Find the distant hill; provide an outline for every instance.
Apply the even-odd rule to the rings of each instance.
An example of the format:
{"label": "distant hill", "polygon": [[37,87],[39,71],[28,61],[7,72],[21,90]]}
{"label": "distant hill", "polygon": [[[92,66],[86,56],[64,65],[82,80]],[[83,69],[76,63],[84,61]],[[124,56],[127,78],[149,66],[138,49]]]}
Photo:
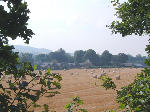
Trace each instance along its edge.
{"label": "distant hill", "polygon": [[14,45],[15,49],[14,50],[15,52],[26,53],[31,53],[35,55],[42,54],[47,54],[51,52],[52,51],[44,48],[36,48],[28,46],[16,45]]}

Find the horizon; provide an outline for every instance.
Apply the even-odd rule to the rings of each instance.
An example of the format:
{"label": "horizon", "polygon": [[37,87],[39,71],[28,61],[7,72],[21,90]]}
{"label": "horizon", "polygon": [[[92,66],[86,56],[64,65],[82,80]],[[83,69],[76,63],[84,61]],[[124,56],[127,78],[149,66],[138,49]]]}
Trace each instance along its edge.
{"label": "horizon", "polygon": [[[26,45],[14,45],[14,46],[19,46],[20,47],[20,46],[23,46],[23,47],[31,47],[31,48],[37,48],[37,49],[46,49],[46,50],[49,50],[49,51],[54,52],[58,50],[61,49],[60,47],[59,49],[56,50],[47,49],[47,48],[37,48],[38,47],[26,46]],[[139,53],[139,54],[133,55],[129,53],[127,54],[125,53],[126,55],[130,55],[135,57],[135,56],[140,54],[141,56],[146,56],[147,57],[147,55],[143,55]],[[70,54],[74,54],[75,51],[74,52],[67,52],[66,50],[62,48],[63,50],[65,50],[65,52]],[[119,53],[124,53],[124,52],[119,52],[118,54],[114,54],[110,52],[108,49],[109,52],[111,53],[112,55],[118,55]],[[98,53],[98,52],[96,52],[94,49],[91,49],[94,50],[97,54],[101,55],[102,53]],[[82,50],[82,49],[77,49],[76,51],[78,51],[78,50]],[[86,51],[86,50],[83,50],[83,51]],[[88,49],[87,49],[88,50]],[[106,49],[107,50],[107,49]],[[105,51],[105,50],[104,50]],[[34,54],[34,53],[33,53]]]}
{"label": "horizon", "polygon": [[[114,15],[115,11],[110,1],[88,0],[82,0],[84,1],[78,0],[46,0],[43,2],[35,0],[29,1],[31,0],[26,0],[29,6],[31,12],[29,16],[30,17],[29,24],[29,28],[31,28],[35,34],[31,40],[28,46],[40,48],[45,48],[55,51],[62,47],[66,52],[73,52],[79,49],[83,50],[92,49],[96,51],[97,53],[101,54],[105,50],[107,50],[113,54],[117,54],[121,52],[126,54],[137,55],[135,54],[147,55],[145,48],[148,43],[148,36],[144,36],[140,37],[134,35],[125,37],[121,37],[118,33],[117,35],[111,33],[111,30],[105,26],[110,24],[114,20],[117,18]],[[22,45],[26,45],[23,40],[19,39],[14,41],[10,40],[10,44],[15,45],[19,44]],[[126,0],[121,0],[124,1]]]}

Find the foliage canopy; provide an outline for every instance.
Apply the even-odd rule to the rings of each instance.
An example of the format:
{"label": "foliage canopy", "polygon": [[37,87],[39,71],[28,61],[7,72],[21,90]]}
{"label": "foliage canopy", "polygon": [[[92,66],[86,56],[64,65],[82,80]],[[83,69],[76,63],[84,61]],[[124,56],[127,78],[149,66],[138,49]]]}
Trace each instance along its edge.
{"label": "foliage canopy", "polygon": [[109,28],[113,30],[111,31],[116,34],[116,33],[120,33],[123,37],[129,35],[135,34],[140,36],[144,34],[149,35],[150,31],[150,1],[148,0],[127,0],[127,1],[123,3],[119,3],[119,0],[113,0],[112,3],[113,3],[115,7],[116,13],[115,15],[117,16],[118,20],[113,21]]}
{"label": "foliage canopy", "polygon": [[[49,98],[59,93],[56,89],[60,89],[61,87],[60,83],[59,83],[62,79],[60,75],[59,74],[55,74],[50,72],[50,69],[44,73],[40,71],[35,71],[37,67],[36,66],[32,66],[30,63],[26,62],[21,63],[19,60],[17,51],[16,53],[11,50],[15,47],[9,45],[9,38],[13,40],[14,40],[19,37],[26,41],[24,42],[28,44],[30,39],[34,34],[31,29],[27,28],[29,18],[28,14],[30,13],[29,9],[27,7],[27,3],[22,0],[1,0],[0,9],[0,112],[27,112],[31,111],[34,112],[34,109],[31,110],[30,107],[39,107],[42,105],[38,105],[37,102],[40,98],[46,94]],[[48,112],[48,107],[45,103],[44,105],[44,109],[46,109],[42,112]],[[37,88],[38,85],[38,90]]]}
{"label": "foliage canopy", "polygon": [[[112,1],[114,6],[116,7],[116,15],[119,19],[117,22],[117,20],[112,22],[112,24],[108,27],[113,30],[112,31],[114,34],[118,33],[122,34],[122,36],[132,35],[133,34],[141,36],[145,34],[148,35],[150,34],[150,1],[148,0],[128,0],[127,2],[121,3],[120,4],[118,0],[113,0],[115,1]],[[150,110],[150,86],[149,88],[150,82],[150,70],[149,68],[145,68],[141,73],[139,73],[133,83],[132,83],[127,86],[121,88],[121,90],[117,90],[117,101],[120,105],[120,108],[126,111],[133,112],[131,111],[138,112],[149,112]],[[148,44],[146,49],[148,53],[149,56],[150,54],[150,44],[149,46]],[[145,64],[149,66],[150,66],[150,59],[146,59]],[[107,82],[107,80],[104,80],[105,83],[109,83],[107,85],[111,82]],[[106,86],[105,88],[111,88],[111,86]]]}

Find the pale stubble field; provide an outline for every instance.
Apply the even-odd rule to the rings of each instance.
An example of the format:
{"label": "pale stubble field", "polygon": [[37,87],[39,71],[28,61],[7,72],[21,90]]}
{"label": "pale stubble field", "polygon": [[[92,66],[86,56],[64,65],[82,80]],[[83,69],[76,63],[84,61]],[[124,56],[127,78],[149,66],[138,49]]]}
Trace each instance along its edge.
{"label": "pale stubble field", "polygon": [[[56,70],[51,72],[54,73],[60,73],[62,76],[63,80],[61,81],[62,87],[59,91],[62,94],[59,94],[51,98],[46,98],[44,97],[40,99],[39,103],[42,104],[48,104],[51,110],[55,110],[57,112],[65,112],[64,106],[71,101],[71,98],[75,96],[79,96],[84,102],[85,103],[81,106],[84,108],[88,110],[88,112],[103,112],[103,111],[117,108],[118,105],[115,100],[116,94],[117,93],[113,90],[107,90],[107,91],[102,87],[100,86],[99,81],[99,80],[92,77],[93,74],[100,74],[102,70],[104,70],[108,76],[110,76],[116,84],[118,89],[123,86],[127,85],[132,82],[135,78],[135,77],[138,72],[139,74],[142,69],[140,68],[136,69],[136,68],[111,68],[107,69],[80,69],[62,70]],[[116,80],[116,75],[120,75],[120,80]],[[37,109],[36,112],[40,112],[40,109]],[[96,86],[95,84],[96,81]]]}

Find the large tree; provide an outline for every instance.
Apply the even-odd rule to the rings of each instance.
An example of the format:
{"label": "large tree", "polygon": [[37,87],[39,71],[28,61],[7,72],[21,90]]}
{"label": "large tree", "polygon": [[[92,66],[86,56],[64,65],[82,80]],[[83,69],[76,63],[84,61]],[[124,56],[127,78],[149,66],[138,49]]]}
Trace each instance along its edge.
{"label": "large tree", "polygon": [[75,63],[81,63],[85,61],[84,57],[85,53],[83,50],[78,50],[74,52],[74,59]]}
{"label": "large tree", "polygon": [[111,25],[110,24],[110,29],[112,29],[112,32],[115,33],[119,33],[123,36],[131,35],[133,34],[141,36],[145,34],[149,35],[150,33],[150,1],[148,0],[127,0],[126,2],[122,3],[117,2],[120,0],[113,0],[114,6],[116,6],[116,12],[115,16],[117,16],[118,20],[113,21]]}
{"label": "large tree", "polygon": [[[31,64],[26,62],[22,63],[20,62],[18,57],[18,53],[11,51],[14,47],[9,45],[9,39],[15,40],[17,38],[21,38],[26,41],[25,42],[25,43],[29,43],[29,41],[33,34],[32,30],[27,27],[28,25],[29,16],[28,15],[30,12],[27,6],[27,2],[23,0],[1,0],[0,5],[0,112],[25,112],[32,111],[34,112],[34,109],[30,110],[30,107],[39,107],[41,106],[36,103],[44,94],[49,93],[49,96],[53,96],[59,92],[54,91],[50,92],[50,90],[56,89],[60,89],[60,85],[57,81],[59,80],[60,82],[61,78],[58,74],[51,74],[49,69],[44,75],[40,70],[38,73],[33,72],[36,68],[36,66],[33,67]],[[45,112],[49,111],[48,107],[45,103],[44,108],[45,106]],[[33,88],[38,85],[38,89]],[[28,80],[25,80],[27,76]]]}
{"label": "large tree", "polygon": [[[113,0],[113,6],[114,4],[116,10],[116,14],[115,15],[117,16],[118,20],[113,21],[109,28],[113,30],[111,31],[116,34],[116,33],[120,33],[123,36],[132,35],[132,34],[141,36],[147,34],[145,35],[149,35],[150,33],[150,0],[127,0],[127,1],[123,3],[119,3],[119,0]],[[150,82],[150,70],[149,68],[145,68],[140,74],[139,73],[133,83],[129,84],[129,85],[122,88],[121,89],[120,91],[117,91],[118,97],[117,95],[117,100],[120,105],[121,108],[128,111],[141,112],[150,112],[150,86],[149,88]],[[146,49],[148,53],[149,56],[150,54],[150,44],[149,46],[148,44]],[[144,62],[149,66],[150,66],[150,59],[148,59]]]}
{"label": "large tree", "polygon": [[29,63],[34,64],[33,54],[29,53],[21,53],[19,56],[20,61],[23,62],[31,62]]}
{"label": "large tree", "polygon": [[68,62],[67,56],[68,56],[65,51],[65,49],[64,51],[61,47],[60,49],[54,52],[52,52],[48,55],[51,57],[48,57],[52,60],[55,60],[60,63],[64,62]]}
{"label": "large tree", "polygon": [[94,50],[90,49],[86,51],[85,54],[84,58],[87,60],[88,58],[89,60],[92,64],[96,66],[99,65],[99,57]]}
{"label": "large tree", "polygon": [[17,53],[12,52],[13,46],[9,46],[8,39],[10,38],[13,40],[17,38],[18,37],[23,38],[23,41],[24,39],[26,43],[29,43],[29,41],[33,34],[32,30],[27,27],[29,18],[28,14],[30,13],[29,9],[27,8],[27,4],[26,2],[22,2],[22,0],[2,0],[4,5],[6,5],[8,9],[6,10],[3,5],[0,5],[0,62],[1,60],[0,67],[0,73],[7,69],[11,67],[14,68],[15,68],[15,64],[17,63],[16,58],[18,58],[18,57]]}
{"label": "large tree", "polygon": [[128,60],[128,55],[127,55],[123,53],[119,53],[118,55],[113,55],[111,59],[111,63],[115,65],[119,65],[118,66],[122,65],[122,63],[126,63]]}
{"label": "large tree", "polygon": [[102,54],[100,60],[102,65],[109,65],[111,61],[112,56],[111,52],[110,54],[108,50],[105,50]]}
{"label": "large tree", "polygon": [[118,59],[119,63],[126,63],[128,60],[128,56],[127,55],[123,53],[119,53],[118,55]]}

